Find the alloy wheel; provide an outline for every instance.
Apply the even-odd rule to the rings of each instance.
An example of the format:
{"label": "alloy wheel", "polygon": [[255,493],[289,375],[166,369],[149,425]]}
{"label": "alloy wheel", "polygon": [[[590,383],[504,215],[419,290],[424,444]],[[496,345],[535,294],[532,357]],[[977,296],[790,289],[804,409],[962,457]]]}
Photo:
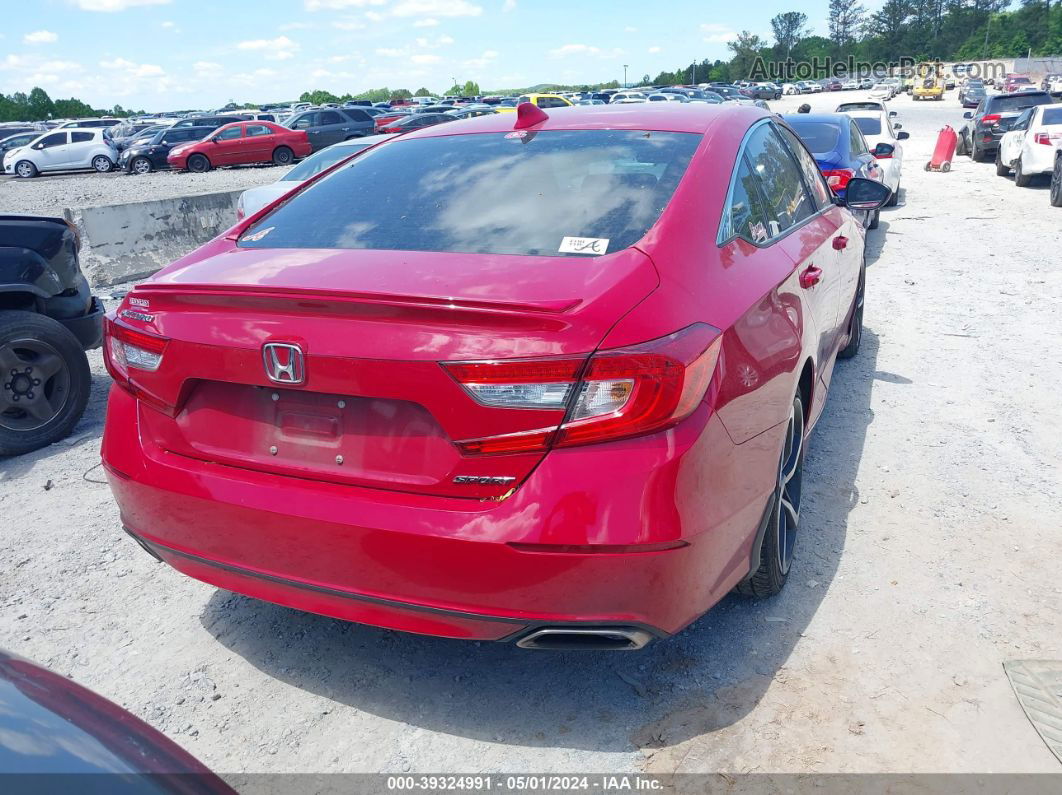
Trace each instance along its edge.
{"label": "alloy wheel", "polygon": [[51,345],[41,340],[24,339],[11,341],[0,347],[0,427],[16,431],[32,431],[49,423],[63,410],[70,393],[70,374],[60,353]]}
{"label": "alloy wheel", "polygon": [[795,408],[789,420],[779,471],[777,490],[778,508],[776,512],[777,530],[777,553],[780,572],[784,575],[788,573],[792,562],[800,510],[803,460],[804,422],[803,413]]}
{"label": "alloy wheel", "polygon": [[98,172],[102,173],[109,172],[112,167],[112,163],[107,157],[100,155],[93,159],[92,164],[94,169]]}
{"label": "alloy wheel", "polygon": [[141,157],[134,160],[132,165],[133,171],[139,174],[146,174],[151,172],[152,168],[150,162],[145,158]]}
{"label": "alloy wheel", "polygon": [[25,178],[29,178],[33,176],[34,170],[32,165],[24,161],[15,166],[19,177]]}
{"label": "alloy wheel", "polygon": [[1051,181],[1050,192],[1050,200],[1052,205],[1057,207],[1062,205],[1062,157],[1056,157]]}

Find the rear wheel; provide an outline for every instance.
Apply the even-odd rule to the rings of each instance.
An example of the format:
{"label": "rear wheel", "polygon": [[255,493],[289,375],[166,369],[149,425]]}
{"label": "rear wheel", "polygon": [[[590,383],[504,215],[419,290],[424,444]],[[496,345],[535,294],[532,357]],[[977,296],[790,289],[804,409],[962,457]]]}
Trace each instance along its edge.
{"label": "rear wheel", "polygon": [[1058,153],[1055,158],[1050,187],[1050,202],[1052,206],[1058,207],[1062,207],[1062,153]]}
{"label": "rear wheel", "polygon": [[976,142],[973,142],[971,148],[970,155],[972,160],[976,162],[984,162],[986,158],[985,152],[978,146]]}
{"label": "rear wheel", "polygon": [[997,150],[995,160],[996,174],[999,176],[1008,176],[1010,173],[1010,168],[1002,161],[1001,148]]}
{"label": "rear wheel", "polygon": [[135,157],[130,165],[131,172],[138,174],[145,174],[149,173],[154,169],[149,159],[145,157]]}
{"label": "rear wheel", "polygon": [[36,177],[38,173],[38,169],[32,162],[23,160],[18,162],[15,167],[15,172],[18,177],[23,178],[31,178]]}
{"label": "rear wheel", "polygon": [[1028,187],[1032,181],[1033,175],[1028,174],[1023,171],[1021,158],[1019,157],[1015,164],[1014,171],[1014,181],[1016,186],[1021,187]]}
{"label": "rear wheel", "polygon": [[964,155],[968,154],[968,149],[964,133],[960,132],[957,139],[956,152],[956,156]]}
{"label": "rear wheel", "polygon": [[777,594],[785,584],[792,564],[800,507],[804,453],[804,415],[801,397],[797,395],[794,399],[784,441],[771,508],[759,552],[759,566],[750,578],[737,586],[737,591],[742,594],[761,598]]}
{"label": "rear wheel", "polygon": [[885,206],[891,207],[896,206],[898,202],[900,188],[900,184],[898,182],[894,191],[887,202]]}
{"label": "rear wheel", "polygon": [[110,172],[113,168],[114,164],[112,160],[104,155],[98,155],[92,159],[91,164],[94,170],[100,173],[105,173]]}
{"label": "rear wheel", "polygon": [[294,159],[294,154],[292,150],[284,145],[276,149],[273,153],[272,159],[274,164],[279,166],[290,165]]}
{"label": "rear wheel", "polygon": [[853,304],[848,330],[848,340],[844,348],[839,351],[838,358],[849,359],[855,357],[859,350],[862,335],[865,292],[865,263],[861,267],[858,285]]}
{"label": "rear wheel", "polygon": [[90,391],[91,376],[86,355],[72,333],[55,320],[32,312],[15,311],[0,313],[0,455],[17,455],[41,448],[67,436],[83,414]]}
{"label": "rear wheel", "polygon": [[207,157],[201,154],[195,154],[188,158],[187,165],[188,170],[198,173],[203,173],[209,171],[211,168],[211,164]]}

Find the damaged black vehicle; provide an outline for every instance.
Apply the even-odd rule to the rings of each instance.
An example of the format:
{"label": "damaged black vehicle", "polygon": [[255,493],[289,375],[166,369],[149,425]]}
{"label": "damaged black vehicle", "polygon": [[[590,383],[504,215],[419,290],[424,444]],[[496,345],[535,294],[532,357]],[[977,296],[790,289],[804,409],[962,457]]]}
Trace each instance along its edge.
{"label": "damaged black vehicle", "polygon": [[60,218],[0,214],[0,455],[16,455],[36,450],[69,435],[85,411],[91,385],[91,375],[85,352],[101,345],[103,306],[93,295],[79,264],[80,239],[75,228]]}

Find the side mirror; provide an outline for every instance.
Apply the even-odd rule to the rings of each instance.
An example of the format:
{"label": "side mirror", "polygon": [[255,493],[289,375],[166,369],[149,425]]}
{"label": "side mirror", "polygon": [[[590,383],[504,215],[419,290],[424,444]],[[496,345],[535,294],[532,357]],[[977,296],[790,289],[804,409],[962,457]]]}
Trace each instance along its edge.
{"label": "side mirror", "polygon": [[896,111],[890,111],[889,114],[889,118],[893,118],[898,116],[898,112]]}
{"label": "side mirror", "polygon": [[875,157],[879,158],[892,156],[895,148],[893,145],[883,142],[881,142],[875,146],[871,153]]}
{"label": "side mirror", "polygon": [[897,133],[897,140],[907,140],[910,138],[910,134],[906,131],[902,131]]}
{"label": "side mirror", "polygon": [[972,119],[974,114],[970,111],[968,111],[963,114],[963,118],[966,119]]}
{"label": "side mirror", "polygon": [[868,179],[855,177],[849,180],[846,186],[844,204],[850,209],[860,211],[874,211],[886,204],[892,193],[891,189],[883,183]]}

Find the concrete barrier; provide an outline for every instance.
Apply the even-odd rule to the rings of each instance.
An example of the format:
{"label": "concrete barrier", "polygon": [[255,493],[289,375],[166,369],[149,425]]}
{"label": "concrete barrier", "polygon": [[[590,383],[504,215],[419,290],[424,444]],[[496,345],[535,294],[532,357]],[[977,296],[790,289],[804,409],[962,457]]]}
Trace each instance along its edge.
{"label": "concrete barrier", "polygon": [[65,217],[77,225],[82,235],[81,266],[92,285],[108,285],[147,276],[218,235],[234,223],[236,203],[241,191],[230,191],[135,203],[64,210]]}

